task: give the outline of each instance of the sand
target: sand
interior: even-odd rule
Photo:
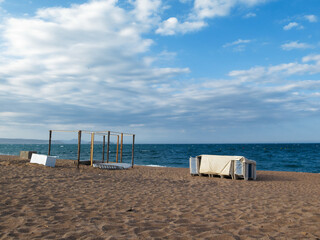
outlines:
[[[190,176],[189,169],[175,168],[161,168],[137,166],[128,170],[102,170],[82,165],[78,171],[72,161],[58,161],[55,168],[34,164],[13,156],[0,156],[0,239],[320,239],[320,174],[284,172],[257,171],[257,181],[250,181]]]

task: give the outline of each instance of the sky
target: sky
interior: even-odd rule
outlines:
[[[61,130],[109,130],[136,134],[136,143],[249,143],[320,142],[320,0],[314,0],[118,0],[72,0],[68,1],[56,0],[0,0],[0,138],[19,138],[48,139],[48,129]],[[76,136],[62,135],[56,138],[76,138]]]

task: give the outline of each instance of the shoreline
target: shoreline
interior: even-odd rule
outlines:
[[[188,168],[155,167],[139,166],[126,170],[103,170],[82,165],[78,170],[72,161],[57,160],[55,169],[41,165],[33,164],[16,156],[0,155],[0,239],[161,239],[269,239],[320,239],[320,231],[318,227],[320,220],[320,174],[310,173],[267,171],[257,171],[257,181],[234,180],[218,178],[194,177],[190,176]]]
[[[145,167],[164,168],[184,169],[188,169],[189,171],[189,167],[179,167],[169,166],[155,165],[151,164],[147,165],[134,164],[134,166]],[[312,172],[294,171],[289,171],[271,170],[261,170],[257,169],[257,172],[267,172],[292,173],[303,173],[316,174],[320,174],[320,172]],[[16,155],[4,155],[0,154],[0,160],[5,159],[7,158],[8,160],[13,159],[21,159],[20,156]],[[63,159],[57,158],[57,161],[64,161],[75,162],[78,160],[68,159]],[[80,160],[83,161],[90,161],[88,160]],[[94,161],[97,160],[96,158]]]

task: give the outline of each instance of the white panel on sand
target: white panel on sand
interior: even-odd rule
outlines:
[[[243,165],[241,161],[235,161],[235,167],[234,165],[235,171],[234,169],[234,174],[239,175],[243,175]]]
[[[43,155],[39,154],[32,154],[31,160],[30,163],[35,163],[40,164],[51,167],[55,167],[56,157],[52,156]]]
[[[190,174],[193,175],[199,175],[199,159],[196,157],[191,157],[189,158],[190,170]]]

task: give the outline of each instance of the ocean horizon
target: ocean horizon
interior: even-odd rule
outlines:
[[[135,165],[166,167],[170,167],[189,168],[189,157],[203,154],[220,155],[228,155],[243,156],[257,162],[257,170],[303,172],[320,173],[320,143],[246,143],[228,144],[223,143],[219,144],[135,144],[134,159]],[[40,154],[48,154],[48,144],[0,144],[0,155],[19,155],[21,151],[36,151]],[[77,144],[52,144],[51,149],[51,155],[56,156],[61,159],[77,160]],[[123,162],[131,162],[132,154],[132,144],[123,144]],[[81,144],[81,160],[90,160],[90,144]],[[102,144],[94,144],[94,160],[102,160]],[[115,161],[116,157],[116,145],[110,144],[110,161]]]

